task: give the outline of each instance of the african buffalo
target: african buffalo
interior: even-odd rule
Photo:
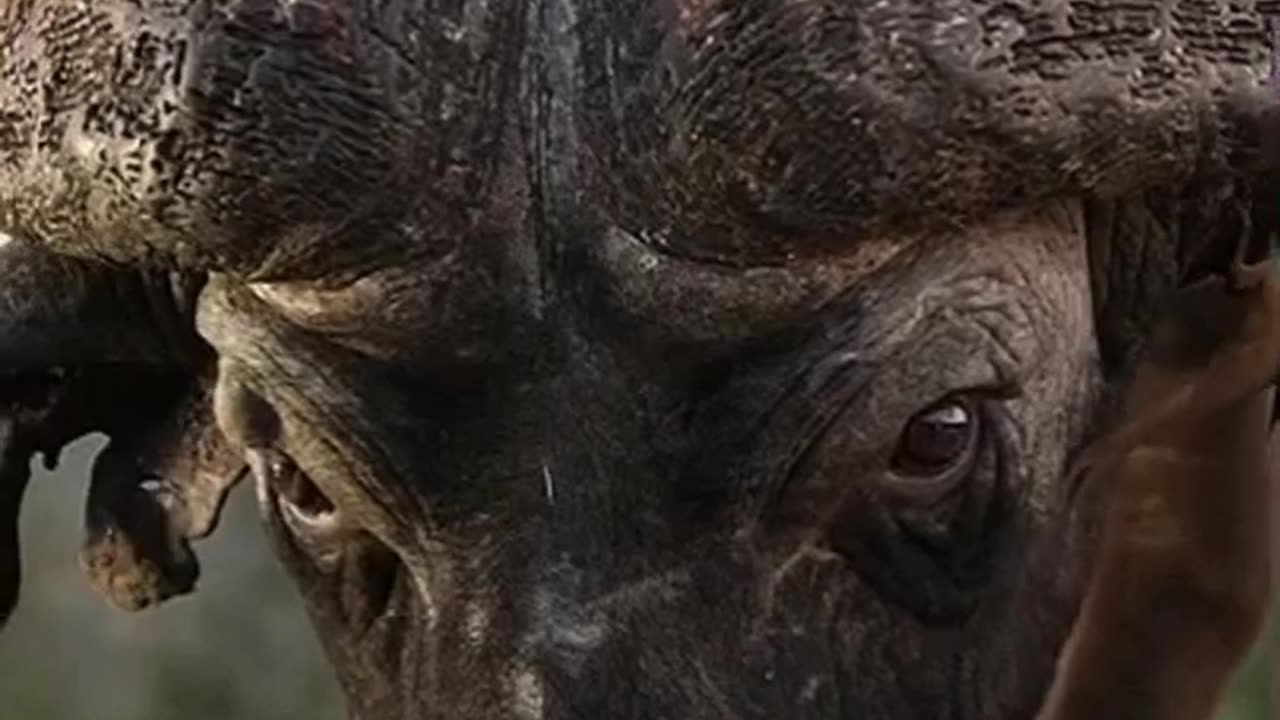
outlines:
[[[124,608],[142,608],[193,589],[199,570],[188,543],[213,531],[224,496],[241,477],[251,477],[278,552],[296,581],[357,719],[584,720],[1031,718],[1040,706],[1084,592],[1106,493],[1068,493],[1071,460],[1114,422],[1147,327],[1171,290],[1221,270],[1238,246],[1258,257],[1273,225],[1276,99],[1267,22],[1280,8],[1257,0],[0,0],[0,337],[2,588],[17,591],[16,517],[29,460],[93,429],[112,438],[92,473],[83,561],[93,584]]]

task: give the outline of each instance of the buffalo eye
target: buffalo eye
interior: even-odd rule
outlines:
[[[967,392],[951,392],[917,409],[897,426],[888,455],[879,482],[860,486],[861,492],[849,492],[825,535],[832,548],[849,560],[855,572],[886,600],[928,623],[949,624],[961,622],[975,610],[1002,554],[998,552],[1008,513],[1007,491],[1001,480],[1002,436],[1002,418],[1007,417],[998,392],[977,389]]]
[[[963,396],[955,396],[936,402],[912,416],[906,423],[899,437],[889,466],[896,484],[905,488],[937,489],[965,476],[973,463],[980,437],[980,416],[971,400]]]

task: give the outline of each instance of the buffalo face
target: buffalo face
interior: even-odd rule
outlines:
[[[1062,478],[1073,452],[1101,428],[1147,318],[1162,293],[1238,238],[1268,163],[1259,140],[1269,113],[1263,11],[1234,4],[1176,3],[1178,12],[1087,3],[796,3],[779,0],[393,3],[323,0],[0,2],[0,230],[17,239],[0,250],[6,285],[0,362],[36,394],[10,389],[6,469],[94,428],[112,435],[89,497],[85,562],[95,583],[120,605],[139,608],[192,589],[197,568],[188,544],[210,532],[227,490],[249,476],[281,556],[296,579],[357,718],[500,718],[1031,717],[1079,601],[1095,520],[1091,502],[1069,503]]]

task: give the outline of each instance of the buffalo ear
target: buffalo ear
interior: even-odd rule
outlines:
[[[215,529],[229,493],[245,474],[243,464],[228,446],[213,421],[209,394],[199,385],[160,418],[150,418],[148,426],[119,428],[94,463],[85,510],[85,536],[79,558],[92,586],[116,606],[134,612],[193,591],[201,571],[190,542],[206,537]]]
[[[18,373],[0,377],[0,630],[4,627],[18,604],[22,579],[20,533],[20,515],[25,492],[31,478],[31,460],[38,453],[43,453],[45,467],[53,469],[64,445],[87,431],[74,410],[68,412],[67,396],[74,384],[63,371]]]
[[[1183,288],[1175,295],[1147,341],[1127,393],[1122,422],[1087,451],[1081,464],[1090,487],[1105,495],[1103,530],[1082,607],[1058,660],[1057,672],[1038,720],[1084,720],[1097,717],[1122,717],[1137,720],[1210,720],[1231,677],[1256,640],[1271,603],[1269,567],[1274,561],[1272,505],[1280,443],[1273,420],[1276,368],[1280,366],[1280,272],[1269,262],[1243,268],[1239,288],[1216,277]]]
[[[4,627],[17,605],[21,583],[21,558],[19,534],[19,524],[21,505],[30,477],[29,454],[22,452],[15,442],[15,423],[9,418],[0,418],[0,630]]]

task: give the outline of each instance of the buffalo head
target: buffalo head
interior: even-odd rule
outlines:
[[[1037,710],[1080,599],[1098,514],[1063,491],[1074,452],[1102,429],[1129,376],[1132,352],[1166,291],[1218,264],[1264,213],[1265,124],[1274,120],[1264,2],[636,0],[98,0],[0,0],[0,230],[14,239],[0,250],[0,356],[7,516],[15,516],[28,458],[96,428],[112,437],[93,474],[84,562],[95,584],[123,607],[142,607],[192,589],[198,568],[188,543],[212,530],[225,493],[248,476],[358,718],[1028,718]]]

